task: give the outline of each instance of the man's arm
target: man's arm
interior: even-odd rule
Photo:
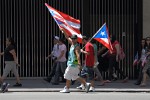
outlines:
[[[50,56],[51,58],[53,54],[55,49],[54,50],[55,46],[54,44],[52,52],[46,57],[46,61]]]
[[[18,63],[18,61],[15,50],[14,49],[10,51],[9,51],[13,56],[15,62],[19,67],[20,65]]]
[[[52,50],[51,54],[49,54],[46,58],[46,60],[53,55],[53,51]],[[54,47],[53,48],[54,50]]]
[[[105,49],[106,51],[106,47],[103,46],[102,48],[99,48],[98,53],[99,56]]]
[[[62,33],[64,33],[65,37],[68,41],[71,45],[72,43],[72,39],[69,37],[64,29],[61,29]]]
[[[46,57],[47,60],[50,56],[51,58],[52,53],[50,54]]]
[[[82,49],[80,49],[80,53],[81,52],[88,55],[91,54],[89,52],[85,51]]]

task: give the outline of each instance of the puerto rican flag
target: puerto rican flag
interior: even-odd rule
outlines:
[[[109,35],[107,34],[109,34],[108,31],[106,24],[105,22],[103,25],[96,33],[93,37],[93,39],[97,40],[99,42],[109,49],[110,51],[111,53],[113,49],[111,44]]]
[[[78,36],[78,42],[81,43],[82,41],[82,36],[80,30],[80,20],[75,19],[72,17],[57,10],[53,8],[46,3],[45,4],[46,8],[47,7],[51,14],[54,19],[59,27],[60,28],[62,29],[63,28],[66,32],[68,35],[68,36],[72,36],[74,34]]]

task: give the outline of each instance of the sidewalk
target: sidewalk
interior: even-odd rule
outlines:
[[[65,85],[65,83],[60,83],[60,85],[52,85],[52,84],[45,81],[41,78],[36,78],[38,79],[22,79],[21,82],[22,80],[22,85],[24,86],[20,87],[13,87],[13,84],[15,84],[15,79],[11,79],[5,80],[5,82],[9,82],[10,84],[9,88],[9,92],[59,92]],[[103,86],[98,86],[99,82],[100,81],[96,81],[95,84],[95,88],[96,92],[150,92],[150,85],[149,80],[147,85],[146,87],[142,87],[135,85],[134,84],[135,80],[130,80],[126,83],[121,83],[121,81],[119,80],[116,81],[111,82],[113,83],[107,83]],[[70,90],[72,91],[70,92],[80,92],[82,91],[75,88],[80,84],[77,81],[75,84],[71,86]]]

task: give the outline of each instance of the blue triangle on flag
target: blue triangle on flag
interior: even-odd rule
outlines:
[[[95,38],[108,38],[107,29],[106,24],[105,24],[100,28],[102,29],[99,29],[97,33],[94,37]]]

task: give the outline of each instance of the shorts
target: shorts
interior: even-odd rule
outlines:
[[[84,66],[82,71],[81,72],[81,76],[82,78],[86,78],[86,76],[89,80],[93,80],[94,78],[94,69],[90,67],[86,66]]]
[[[10,72],[11,70],[15,76],[15,77],[19,76],[17,67],[15,62],[13,61],[5,61],[5,68],[3,74],[4,79],[6,76],[7,78],[7,76]]]
[[[87,68],[88,67],[84,66],[81,71],[80,76],[83,78],[87,78],[88,76]]]
[[[79,78],[79,73],[80,71],[78,67],[74,67],[68,66],[65,71],[64,78],[68,80],[77,80],[75,79]]]

